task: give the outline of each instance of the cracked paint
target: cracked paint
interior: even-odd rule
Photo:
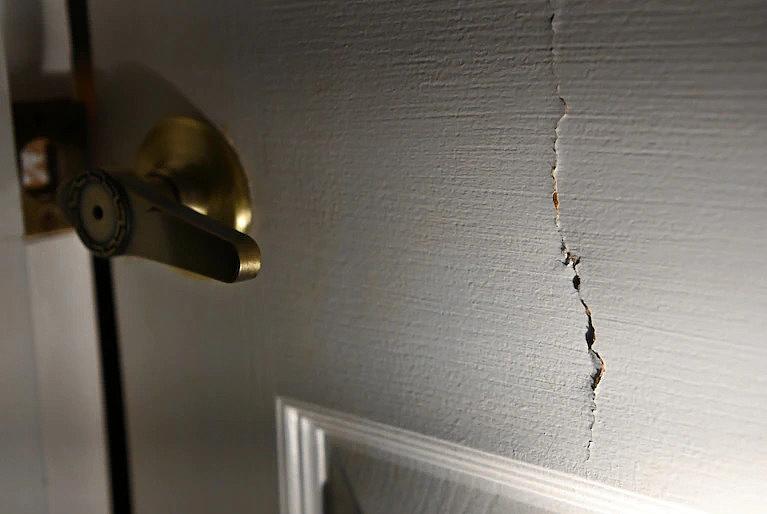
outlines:
[[[568,116],[568,106],[566,101],[560,93],[560,82],[557,67],[554,41],[556,33],[556,8],[551,2],[552,13],[550,23],[552,35],[551,45],[552,61],[552,72],[555,78],[557,95],[562,104],[562,114],[556,122],[553,148],[554,156],[551,167],[552,189],[552,200],[555,212],[555,224],[560,237],[560,248],[563,258],[562,264],[572,269],[573,273],[572,283],[587,317],[587,328],[585,334],[587,349],[593,366],[593,370],[590,375],[591,399],[591,418],[589,424],[589,439],[586,445],[586,462],[591,458],[591,447],[593,443],[593,430],[596,420],[596,412],[597,406],[596,399],[598,386],[605,371],[605,362],[594,348],[596,334],[591,310],[585,301],[581,293],[581,279],[578,269],[580,258],[569,249],[561,222],[560,215],[560,202],[558,182],[559,134],[561,122]]]

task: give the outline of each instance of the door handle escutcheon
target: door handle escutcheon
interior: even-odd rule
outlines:
[[[250,203],[246,178],[235,152],[219,132],[209,124],[195,119],[178,117],[163,120],[152,129],[139,150],[137,163],[132,173],[112,173],[101,170],[88,170],[61,187],[59,194],[59,204],[87,248],[97,256],[106,257],[132,255],[153,260],[224,282],[234,282],[254,278],[260,269],[260,250],[254,240],[244,233],[251,220]]]

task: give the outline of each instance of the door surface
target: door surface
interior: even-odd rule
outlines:
[[[598,2],[523,0],[510,2],[102,1],[89,2],[99,121],[95,137],[98,164],[110,169],[129,167],[146,129],[166,114],[191,114],[207,118],[228,134],[248,174],[256,214],[250,233],[263,249],[263,272],[253,281],[229,286],[192,278],[151,262],[122,258],[114,261],[117,314],[123,359],[132,486],[135,512],[277,512],[279,502],[278,442],[287,429],[276,413],[279,397],[495,455],[712,510],[756,506],[767,474],[765,352],[767,281],[761,263],[765,250],[766,69],[767,7],[751,2]],[[396,479],[387,494],[372,477],[396,475],[343,448],[328,476],[352,475],[351,488],[372,498],[395,498],[423,513],[441,493],[414,470],[408,497]],[[463,511],[504,511],[504,503],[486,504],[481,498]]]
[[[0,512],[24,514],[107,514],[110,510],[108,463],[105,443],[101,365],[91,257],[72,231],[50,230],[51,191],[37,191],[22,179],[24,167],[51,172],[50,162],[39,158],[31,142],[44,135],[55,141],[61,127],[72,127],[72,118],[61,118],[61,105],[73,96],[65,1],[3,1],[0,6],[0,413]],[[47,175],[55,182],[62,170]]]
[[[0,262],[0,328],[0,413],[0,510],[23,514],[44,512],[46,508],[43,447],[40,435],[40,413],[38,400],[32,326],[30,311],[30,288],[28,280],[16,162],[11,113],[11,101],[6,72],[6,59],[3,45],[3,31],[0,26],[0,159]]]

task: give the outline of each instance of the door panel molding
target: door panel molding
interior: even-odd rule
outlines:
[[[357,449],[372,450],[398,462],[438,471],[459,482],[470,483],[475,487],[490,486],[492,490],[538,509],[560,512],[633,512],[640,513],[699,512],[691,508],[662,501],[572,475],[480,451],[391,426],[287,398],[278,397],[276,401],[280,498],[280,509],[283,514],[322,514],[322,490],[328,475],[327,464],[328,440],[342,441]]]

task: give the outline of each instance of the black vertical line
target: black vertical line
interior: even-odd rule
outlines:
[[[69,20],[75,93],[77,99],[85,105],[88,119],[89,128],[92,128],[95,120],[95,99],[93,73],[91,54],[87,0],[67,0]]]
[[[113,276],[109,260],[93,257],[92,261],[100,351],[100,359],[104,404],[104,409],[112,509],[112,514],[132,514],[132,504],[129,457],[120,350],[115,307]],[[88,124],[87,134],[92,134],[95,118],[95,100],[88,17],[87,0],[67,0],[72,51],[75,92],[77,97],[85,106]],[[90,161],[90,153],[86,147],[86,162]]]
[[[113,514],[130,514],[132,510],[129,463],[121,361],[115,310],[111,263],[106,259],[92,257],[93,266],[100,347],[106,425]]]

